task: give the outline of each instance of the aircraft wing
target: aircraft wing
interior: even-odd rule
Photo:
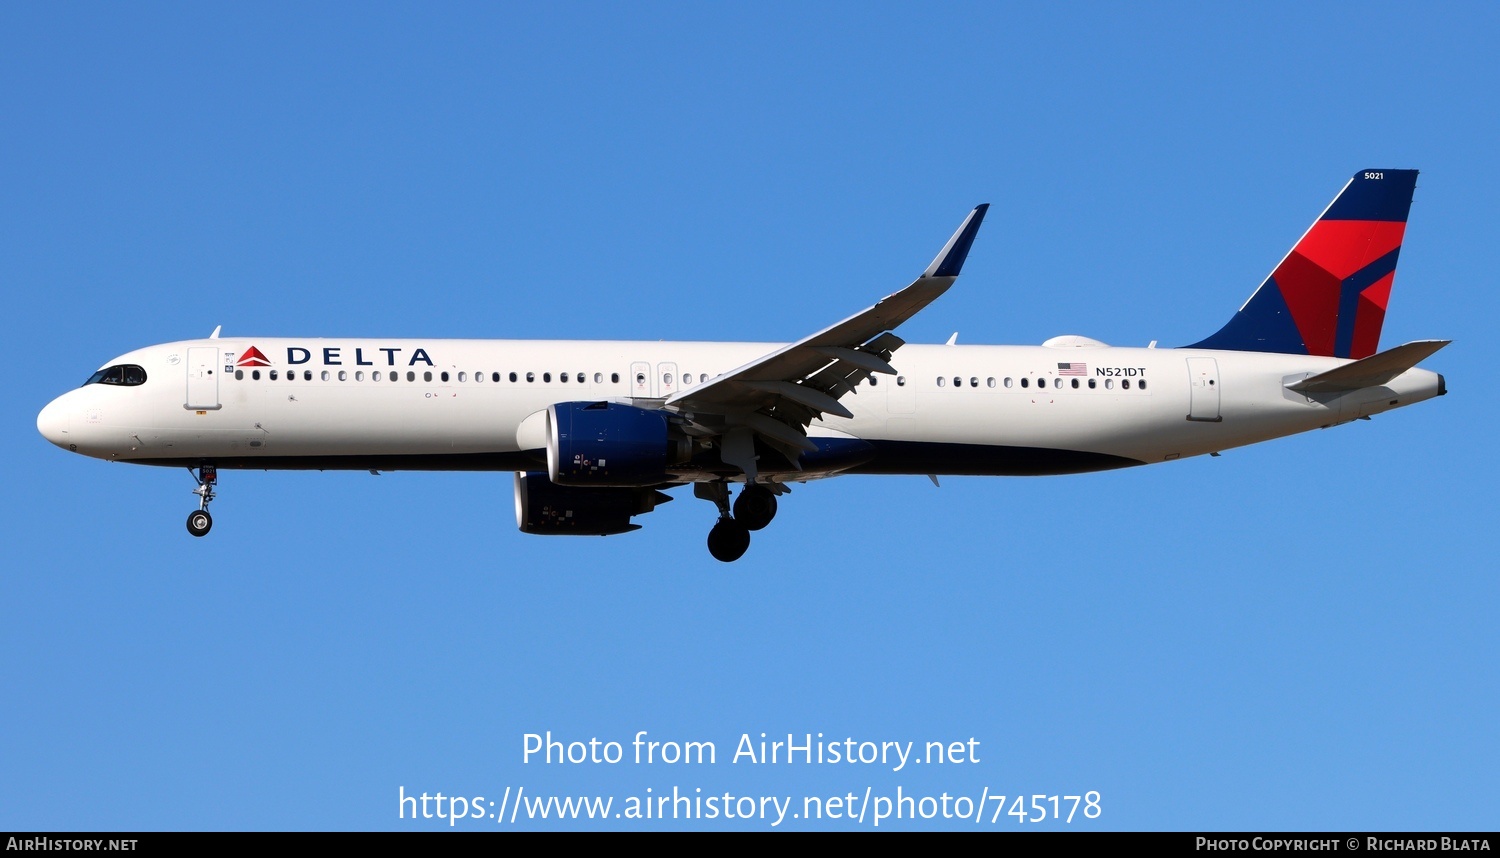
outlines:
[[[890,331],[945,293],[958,276],[989,206],[985,203],[973,209],[925,271],[914,282],[863,311],[756,360],[668,398],[664,405],[696,421],[702,434],[724,434],[723,461],[742,468],[754,480],[753,434],[784,454],[795,466],[802,450],[816,449],[805,435],[807,425],[823,413],[851,417],[852,413],[837,400],[873,373],[896,374],[890,364],[891,354],[905,342]]]

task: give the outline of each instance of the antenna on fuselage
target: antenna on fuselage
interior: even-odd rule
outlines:
[[[209,339],[218,339],[222,328],[222,324],[218,326],[217,325],[211,334],[210,333]]]

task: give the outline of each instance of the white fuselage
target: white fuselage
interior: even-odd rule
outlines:
[[[228,468],[385,468],[541,470],[536,434],[522,429],[527,419],[557,402],[611,400],[649,407],[781,347],[766,343],[235,338],[185,341],[139,349],[110,362],[144,368],[147,381],[134,387],[92,383],[58,397],[37,418],[42,435],[64,449],[107,460],[189,466],[211,461]],[[810,437],[852,437],[875,445],[876,455],[855,467],[783,475],[777,479],[804,479],[838,472],[1019,474],[1066,473],[1161,461],[1208,453],[1343,422],[1431,398],[1443,392],[1440,375],[1412,368],[1379,388],[1309,396],[1287,390],[1286,384],[1350,362],[1344,359],[1271,353],[1110,347],[1062,337],[1060,346],[904,345],[891,360],[899,377],[880,376],[840,399],[854,417],[827,417],[812,424]]]

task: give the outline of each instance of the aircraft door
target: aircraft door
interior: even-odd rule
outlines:
[[[638,398],[651,398],[653,389],[651,365],[646,362],[633,362],[631,366],[631,396]]]
[[[916,402],[915,387],[906,375],[889,376],[881,375],[879,379],[879,384],[887,388],[887,400],[888,414],[913,414],[916,410]]]
[[[657,373],[659,384],[658,395],[663,398],[671,396],[677,392],[679,383],[679,377],[676,364],[671,362],[657,364]]]
[[[215,347],[192,347],[187,350],[186,370],[187,374],[187,386],[185,408],[191,410],[216,410],[221,407],[218,396],[219,389],[217,367],[219,360],[219,350]]]
[[[1218,386],[1217,361],[1212,358],[1187,358],[1191,389],[1190,412],[1186,419],[1191,421],[1212,422],[1222,422],[1220,410],[1220,392]]]

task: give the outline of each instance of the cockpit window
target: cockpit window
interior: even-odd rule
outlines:
[[[143,384],[146,380],[146,374],[143,368],[137,365],[115,365],[100,370],[92,375],[85,383],[85,385],[97,383],[126,386],[135,386]]]

